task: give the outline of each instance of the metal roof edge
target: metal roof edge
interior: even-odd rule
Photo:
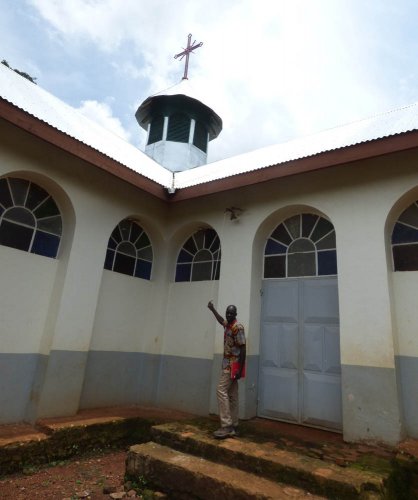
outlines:
[[[148,177],[87,144],[77,139],[29,113],[6,100],[0,97],[0,118],[41,139],[117,177],[130,183],[162,199],[166,199],[167,195],[165,190],[173,186],[173,178],[172,173],[165,170],[167,174],[167,182],[164,184]],[[149,159],[145,154],[138,150],[144,157]],[[155,163],[160,167],[159,163]]]

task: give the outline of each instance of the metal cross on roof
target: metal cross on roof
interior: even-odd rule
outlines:
[[[193,50],[197,49],[203,45],[203,41],[197,44],[195,40],[191,45],[191,40],[192,34],[189,34],[188,37],[187,47],[185,48],[184,48],[183,52],[179,53],[174,56],[175,59],[180,58],[181,61],[184,57],[186,57],[185,64],[184,74],[182,79],[188,79],[189,54],[193,52]]]

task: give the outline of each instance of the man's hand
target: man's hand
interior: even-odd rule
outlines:
[[[207,306],[209,309],[214,315],[217,321],[222,325],[224,325],[224,321],[223,317],[219,315],[219,314],[216,310],[213,304],[213,302],[214,301],[210,300]]]

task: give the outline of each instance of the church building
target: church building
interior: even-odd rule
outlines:
[[[210,299],[222,314],[228,304],[235,304],[247,337],[247,374],[240,384],[240,418],[260,417],[341,432],[346,441],[377,440],[393,444],[408,436],[418,438],[418,104],[309,136],[207,164],[208,146],[222,131],[221,116],[195,96],[186,78],[167,91],[146,98],[135,114],[138,126],[148,131],[145,153],[82,115],[76,110],[8,68],[0,64],[0,420],[2,424],[75,414],[80,409],[127,405],[143,405],[177,409],[200,415],[218,412],[215,391],[220,372],[223,347],[223,334],[206,305]]]

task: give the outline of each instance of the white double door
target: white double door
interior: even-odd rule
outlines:
[[[273,279],[264,280],[262,294],[261,341],[260,351],[258,399],[258,416],[330,429],[339,430],[342,426],[341,391],[341,372],[339,330],[338,285],[336,277],[322,278]]]

